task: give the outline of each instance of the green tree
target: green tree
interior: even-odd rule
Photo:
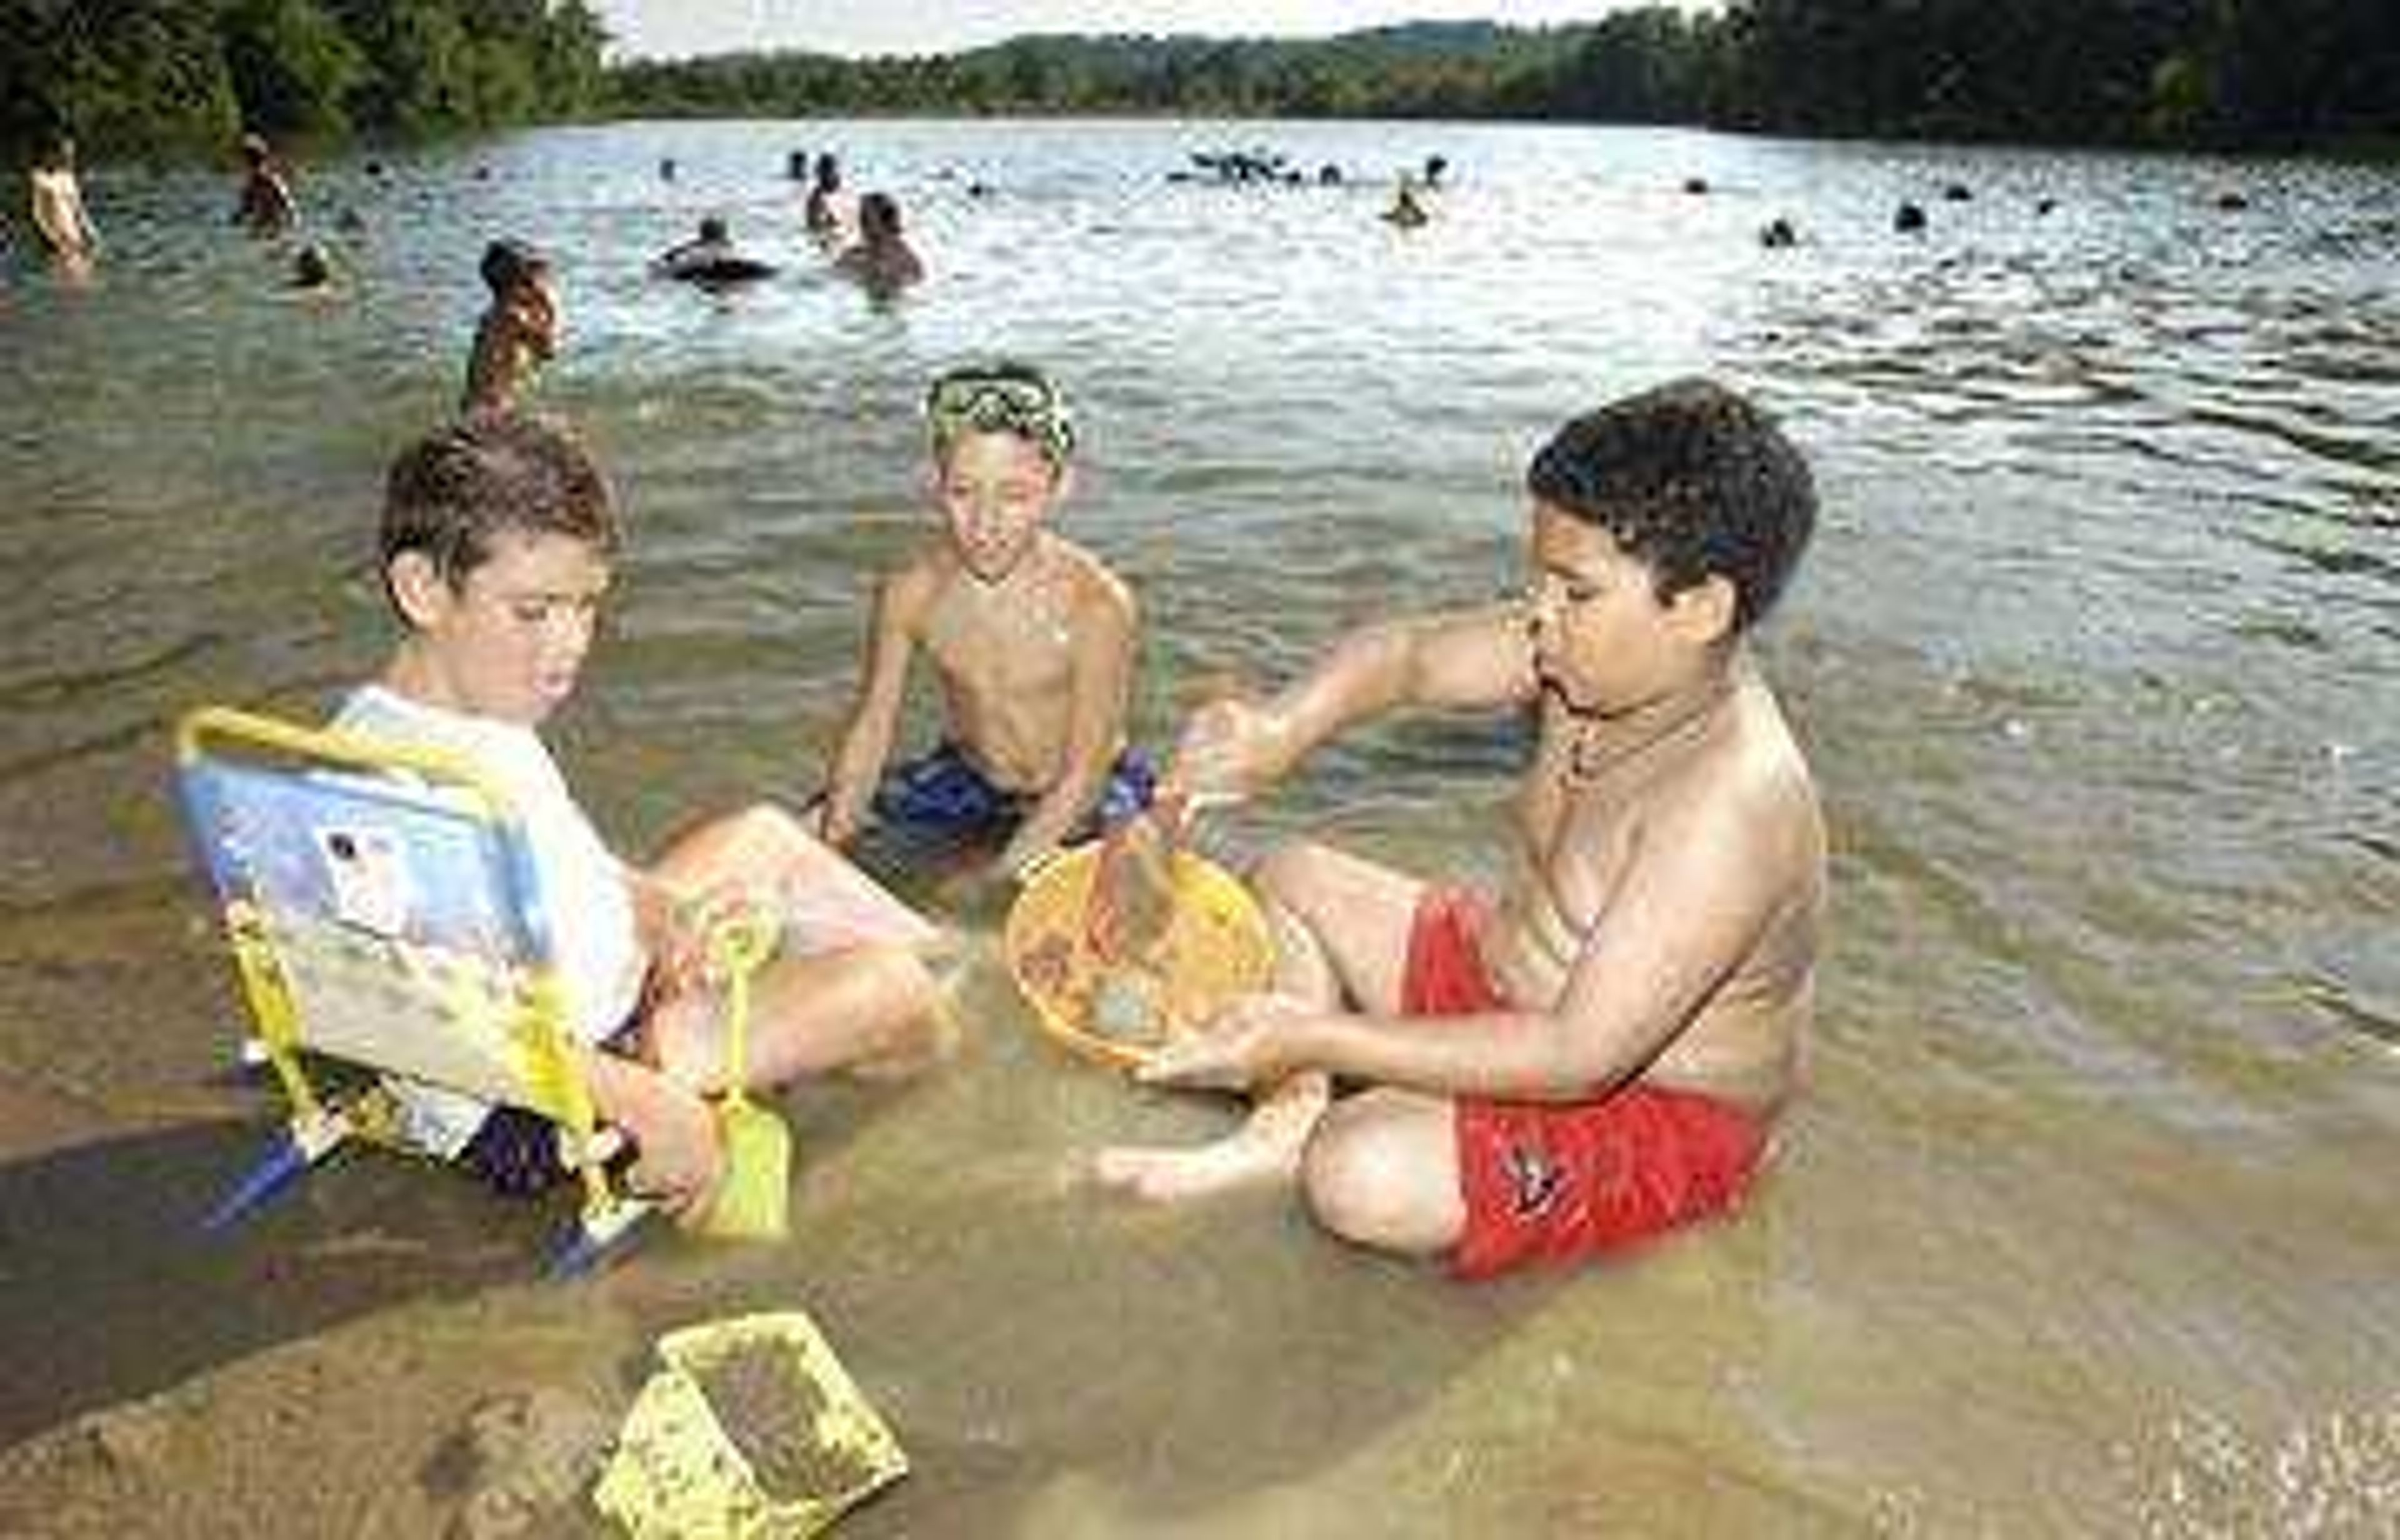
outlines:
[[[310,0],[239,0],[222,18],[220,35],[226,70],[245,122],[268,133],[340,136],[350,127],[346,102],[366,73],[365,60],[340,24]]]

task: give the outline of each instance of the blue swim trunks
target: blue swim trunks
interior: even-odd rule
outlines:
[[[874,811],[882,822],[910,830],[964,840],[999,835],[1023,818],[1033,798],[994,786],[953,742],[945,741],[928,754],[893,768],[883,778],[873,801]],[[1114,762],[1102,797],[1076,838],[1089,837],[1150,807],[1155,791],[1156,772],[1149,757],[1140,748],[1128,746]]]

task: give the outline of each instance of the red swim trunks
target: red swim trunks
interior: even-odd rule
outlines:
[[[1620,1247],[1727,1209],[1739,1198],[1756,1170],[1765,1144],[1765,1130],[1747,1112],[1701,1095],[1636,1084],[1597,1100],[1578,1103],[1516,1103],[1459,1097],[1453,1124],[1466,1225],[1451,1261],[1458,1276],[1478,1279],[1521,1266],[1561,1262]],[[1471,893],[1428,888],[1414,915],[1402,988],[1403,1015],[1433,1017],[1478,1013],[1506,1004],[1486,971],[1478,945],[1484,911]]]

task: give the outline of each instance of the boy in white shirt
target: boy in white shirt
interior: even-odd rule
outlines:
[[[336,719],[343,729],[450,749],[497,781],[524,821],[586,1073],[600,1118],[628,1132],[640,1152],[629,1180],[678,1213],[697,1213],[722,1175],[722,1156],[706,1097],[722,1092],[721,1006],[702,958],[702,919],[739,896],[767,893],[840,920],[813,926],[810,956],[787,944],[754,978],[746,1081],[757,1088],[831,1070],[902,1072],[936,1056],[934,986],[911,948],[934,933],[780,811],[766,804],[700,825],[647,871],[618,860],[576,804],[536,729],[572,693],[586,655],[620,537],[612,492],[589,453],[560,424],[538,417],[481,413],[430,434],[400,454],[389,473],[378,546],[387,592],[407,630],[379,677],[349,697]],[[428,1088],[409,1088],[408,1117],[437,1154],[461,1157],[503,1188],[537,1180],[552,1142],[538,1119]]]

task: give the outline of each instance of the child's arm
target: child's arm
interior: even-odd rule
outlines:
[[[1343,636],[1311,673],[1261,705],[1239,701],[1219,702],[1195,713],[1181,740],[1173,779],[1196,797],[1247,797],[1285,776],[1316,747],[1361,721],[1407,707],[1467,708],[1525,703],[1538,691],[1524,606],[1511,603],[1370,625]]]
[[[674,1083],[650,1066],[592,1048],[580,1051],[586,1079],[599,1121],[623,1129],[638,1148],[638,1160],[629,1175],[629,1185],[640,1194],[658,1197],[669,1212],[681,1215],[705,1201],[722,1177],[723,1158],[710,1108],[695,1092]]]
[[[860,694],[834,763],[818,821],[818,832],[829,844],[843,845],[854,836],[885,767],[897,729],[918,625],[931,593],[931,581],[913,566],[891,577],[878,593]]]
[[[1597,1096],[1635,1079],[1706,1009],[1776,920],[1807,897],[1812,856],[1807,819],[1795,811],[1784,788],[1757,788],[1692,797],[1638,832],[1636,850],[1600,903],[1601,915],[1554,1004],[1446,1018],[1437,1032],[1417,1022],[1319,1010],[1288,997],[1252,996],[1234,1003],[1207,1030],[1173,1043],[1140,1072],[1144,1080],[1204,1087],[1270,1083],[1305,1068],[1441,1095],[1524,1099],[1575,1099]]]
[[[1014,874],[1065,841],[1101,797],[1125,737],[1138,626],[1136,602],[1123,584],[1101,582],[1078,640],[1061,775],[1040,798],[997,860],[1000,870]]]

